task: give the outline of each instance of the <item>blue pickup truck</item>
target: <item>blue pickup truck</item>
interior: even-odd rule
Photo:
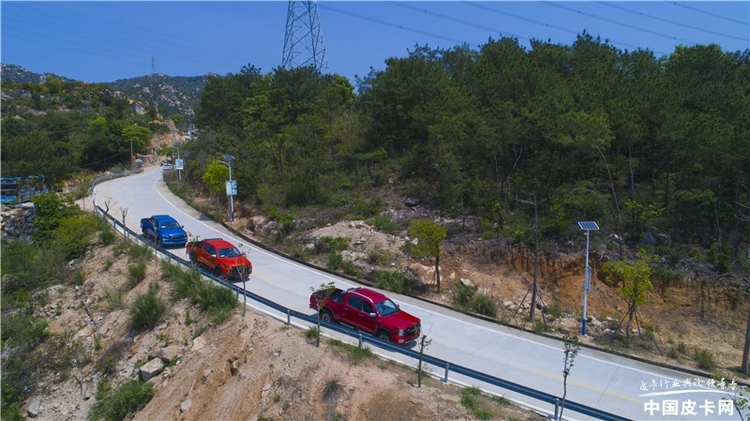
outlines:
[[[157,246],[184,246],[187,242],[187,234],[181,225],[175,219],[168,215],[154,215],[148,218],[142,218],[140,223],[143,236],[146,239],[153,239]]]

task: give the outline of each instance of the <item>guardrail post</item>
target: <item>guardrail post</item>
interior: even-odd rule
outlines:
[[[361,333],[361,331],[358,336],[358,348],[361,349],[363,348],[363,337]]]
[[[287,325],[290,325],[291,323],[291,313],[290,309],[287,309],[287,321]]]
[[[555,400],[554,419],[556,421],[559,419],[560,400],[561,399],[557,398]]]
[[[450,363],[446,362],[445,368],[444,379],[443,377],[443,382],[446,383],[448,382],[448,378],[449,372]]]

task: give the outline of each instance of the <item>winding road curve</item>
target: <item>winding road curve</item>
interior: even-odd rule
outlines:
[[[582,347],[568,378],[567,399],[633,420],[740,420],[740,416],[727,399],[731,393],[729,381],[723,386],[706,387],[708,379]],[[191,237],[208,238],[223,237],[238,245],[252,261],[254,269],[247,290],[295,310],[315,314],[307,306],[310,289],[333,280],[341,289],[354,285],[349,281],[289,260],[244,242],[219,224],[204,217],[169,192],[163,182],[160,167],[154,167],[136,175],[111,180],[97,185],[91,198],[86,199],[84,209],[92,210],[92,198],[100,208],[108,204],[110,215],[124,221],[127,227],[139,233],[139,219],[154,214],[170,214],[182,224]],[[407,311],[421,318],[424,332],[432,341],[426,351],[430,355],[553,395],[562,396],[563,350],[560,341],[472,318],[462,314],[409,297],[387,293]],[[501,394],[528,407],[548,413],[555,411],[551,405],[489,385],[451,375],[451,381],[479,387],[489,392]],[[571,419],[591,419],[567,410],[563,414]],[[442,377],[444,367],[428,367],[433,374]],[[173,253],[185,258],[184,250],[172,249]],[[386,355],[399,361],[400,355]],[[403,361],[412,366],[414,361]]]

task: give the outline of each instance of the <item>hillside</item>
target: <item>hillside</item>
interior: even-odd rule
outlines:
[[[139,368],[159,356],[169,361],[162,372],[149,380],[155,387],[155,395],[132,420],[240,419],[277,420],[415,420],[474,420],[479,410],[493,414],[491,419],[544,420],[540,415],[512,405],[508,400],[466,393],[462,388],[424,377],[421,387],[417,387],[416,373],[411,369],[359,354],[341,343],[322,339],[319,349],[305,335],[305,331],[249,309],[245,312],[239,309],[225,322],[218,325],[187,300],[173,301],[172,286],[161,279],[159,266],[151,258],[144,278],[128,290],[130,267],[134,265],[132,254],[118,254],[119,243],[108,247],[98,247],[81,263],[87,280],[81,285],[59,285],[48,288],[48,304],[37,311],[50,320],[49,330],[56,334],[66,334],[74,342],[80,342],[90,355],[89,361],[81,361],[63,377],[58,373],[48,373],[39,386],[39,392],[27,401],[27,411],[37,420],[85,420],[96,401],[97,383],[119,385],[139,376]],[[135,335],[129,332],[127,304],[147,290],[152,283],[158,283],[159,296],[170,303],[167,319],[153,329]],[[461,399],[475,399],[478,409],[468,411]],[[116,290],[125,291],[118,299],[114,298]]]
[[[159,73],[155,74],[102,83],[109,86],[133,99],[138,100],[155,107],[165,117],[175,114],[183,115],[186,122],[191,122],[195,114],[194,110],[208,76],[200,76],[190,77],[178,76],[174,77]],[[75,80],[52,73],[36,73],[17,65],[2,63],[0,67],[0,79],[4,82],[39,84],[50,78],[55,78],[65,82],[71,82]]]

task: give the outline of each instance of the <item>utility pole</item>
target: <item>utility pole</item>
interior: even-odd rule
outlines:
[[[317,2],[308,0],[304,1],[290,0],[288,4],[288,10],[283,51],[282,66],[288,70],[303,67],[312,66],[321,73],[329,74],[329,70]]]

